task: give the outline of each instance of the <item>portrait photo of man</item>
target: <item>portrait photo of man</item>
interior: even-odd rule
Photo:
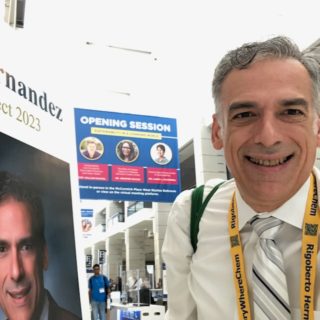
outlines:
[[[99,139],[92,137],[88,137],[83,140],[80,144],[80,148],[82,156],[89,160],[96,160],[100,158],[102,156],[104,148],[102,143]]]
[[[3,148],[0,152],[1,159],[0,182],[0,319],[19,320],[72,320],[81,319],[81,310],[78,283],[72,215],[70,192],[68,181],[68,164],[8,136],[0,134],[1,145],[10,150],[5,156]],[[12,157],[18,154],[24,155],[19,157]],[[59,183],[63,191],[58,188]],[[25,164],[19,159],[24,159]]]

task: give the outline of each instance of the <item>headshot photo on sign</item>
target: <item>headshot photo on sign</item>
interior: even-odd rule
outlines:
[[[121,161],[129,163],[134,161],[138,158],[139,154],[139,149],[136,143],[130,140],[123,140],[119,142],[116,147],[116,153],[118,157]]]
[[[171,161],[172,157],[172,153],[171,149],[167,144],[163,143],[157,143],[153,145],[150,151],[151,157],[155,163],[162,165],[168,164]]]
[[[81,142],[79,147],[81,153],[83,157],[89,160],[96,160],[100,158],[104,152],[104,148],[103,144],[98,138],[94,137],[85,137]]]

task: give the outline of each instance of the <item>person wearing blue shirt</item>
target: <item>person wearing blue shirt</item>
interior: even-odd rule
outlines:
[[[95,264],[93,267],[94,275],[90,277],[89,282],[89,297],[93,313],[93,320],[106,320],[106,301],[109,295],[109,282],[108,278],[100,273],[100,268],[98,264]]]

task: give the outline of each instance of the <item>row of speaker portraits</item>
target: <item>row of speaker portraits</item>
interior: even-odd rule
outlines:
[[[94,137],[85,137],[80,143],[79,148],[82,156],[89,160],[96,160],[100,158],[103,154],[105,150],[103,143],[98,138]],[[131,140],[126,139],[118,142],[115,149],[115,153],[120,160],[126,163],[130,163],[136,161],[139,156],[139,147],[135,142]],[[152,160],[156,163],[162,165],[166,165],[171,161],[172,157],[172,151],[170,147],[166,144],[161,142],[162,143],[155,143],[150,149],[150,155]]]

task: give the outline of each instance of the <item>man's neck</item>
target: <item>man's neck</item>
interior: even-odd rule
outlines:
[[[279,208],[293,197],[303,186],[309,179],[310,175],[303,183],[293,190],[282,197],[280,197],[276,199],[270,199],[270,197],[268,197],[268,194],[264,194],[260,196],[256,194],[253,198],[249,196],[238,187],[240,193],[243,200],[257,213],[271,212]]]

